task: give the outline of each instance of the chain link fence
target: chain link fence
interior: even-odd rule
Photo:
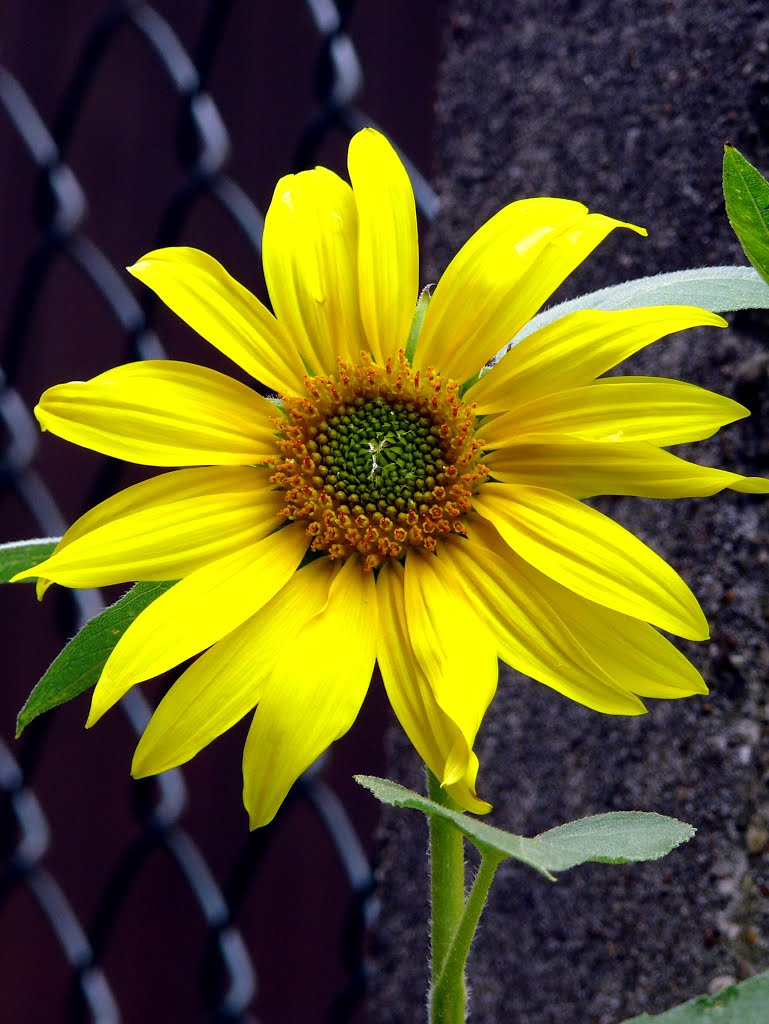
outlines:
[[[365,124],[379,124],[400,148],[412,175],[423,224],[437,213],[437,199],[419,170],[429,168],[432,86],[443,18],[438,0],[377,2],[202,0],[106,3],[9,0],[0,12],[0,225],[0,328],[3,334],[0,405],[3,428],[2,505],[4,539],[58,534],[84,509],[138,478],[137,470],[40,436],[31,409],[41,390],[61,380],[83,379],[120,362],[166,355],[215,364],[215,357],[120,269],[156,245],[188,243],[209,250],[257,293],[263,212],[278,175],[321,162],[342,171],[348,137]],[[133,690],[100,728],[84,734],[85,697],[32,724],[19,741],[13,739],[14,714],[63,641],[114,597],[110,592],[58,592],[36,607],[31,588],[2,588],[5,630],[0,747],[0,981],[2,1022],[230,1021],[255,1022],[363,1021],[366,977],[365,934],[377,908],[370,857],[376,810],[348,779],[353,771],[381,772],[385,700],[375,693],[355,730],[298,782],[274,824],[249,836],[239,793],[240,733],[235,729],[187,767],[139,784],[128,780],[131,749],[169,680]]]

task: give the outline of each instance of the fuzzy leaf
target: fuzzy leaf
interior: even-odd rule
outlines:
[[[43,538],[9,542],[0,545],[0,583],[7,583],[16,574],[48,558],[59,542],[59,538]],[[20,582],[35,582],[34,577]]]
[[[703,995],[662,1013],[654,1015],[644,1013],[625,1021],[624,1024],[766,1024],[769,1019],[769,973],[763,973],[736,985],[730,985],[714,996]]]
[[[718,313],[747,309],[769,308],[769,284],[751,267],[723,266],[699,268],[660,274],[634,280],[592,292],[549,308],[532,318],[513,339],[512,345],[547,324],[578,310],[615,310],[663,305],[690,305]],[[499,359],[510,346],[508,344],[494,359]]]
[[[592,816],[559,826],[532,838],[521,837],[459,812],[451,810],[390,781],[366,776],[355,776],[357,782],[371,791],[378,800],[391,805],[411,808],[452,821],[461,832],[483,852],[493,850],[526,864],[552,879],[552,874],[587,862],[622,863],[658,859],[694,835],[695,829],[686,823],[655,813],[628,811],[614,812]]]
[[[754,166],[747,161],[737,150],[726,145],[723,164],[723,188],[727,214],[732,227],[740,242],[747,257],[765,281],[769,282],[769,183]]]
[[[137,584],[114,604],[89,621],[63,649],[34,688],[17,717],[17,737],[34,718],[80,694],[97,682],[109,655],[127,628],[148,605],[172,586],[174,582],[142,582]]]

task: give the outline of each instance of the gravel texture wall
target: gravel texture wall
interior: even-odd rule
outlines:
[[[480,792],[495,803],[492,822],[528,835],[575,817],[620,808],[655,810],[693,822],[697,838],[661,862],[639,866],[590,866],[566,874],[554,885],[514,864],[501,868],[472,958],[472,1021],[478,1024],[612,1024],[644,1009],[651,1013],[769,966],[769,752],[766,741],[769,716],[769,501],[727,492],[715,498],[672,502],[606,498],[597,503],[667,558],[694,588],[712,625],[712,640],[686,648],[711,685],[710,696],[677,702],[648,701],[649,714],[633,720],[599,716],[506,669],[480,739]],[[769,172],[769,15],[764,4],[739,0],[638,0],[631,6],[588,0],[453,0],[439,87],[437,145],[443,213],[428,242],[428,278],[434,280],[468,235],[506,202],[529,195],[562,195],[648,228],[649,239],[618,231],[565,286],[560,298],[637,276],[696,265],[746,262],[725,218],[720,187],[722,147],[728,141]],[[746,473],[769,475],[769,388],[766,314],[740,314],[728,331],[691,331],[652,346],[624,371],[688,379],[734,397],[752,409],[752,418],[695,447],[697,460]],[[376,976],[371,1021],[378,1024],[420,1019],[427,966],[425,826],[415,813],[392,812],[384,819],[382,855],[384,916],[375,940]],[[390,775],[409,785],[422,785],[418,765],[403,737],[393,733]]]

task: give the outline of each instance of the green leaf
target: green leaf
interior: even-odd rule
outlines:
[[[577,310],[615,310],[663,305],[691,305],[718,313],[747,309],[769,308],[769,286],[752,267],[722,266],[671,272],[638,279],[602,289],[554,306],[537,315],[525,325],[515,338],[513,344],[549,323]]]
[[[460,831],[484,853],[493,850],[533,867],[548,878],[553,878],[552,872],[561,871],[587,862],[622,863],[658,859],[694,835],[695,829],[686,823],[655,813],[630,811],[614,812],[588,817],[552,829],[533,838],[521,837],[485,823],[478,819],[444,807],[391,781],[365,776],[354,776],[357,782],[371,791],[378,800],[391,805],[415,809],[453,822]]]
[[[17,719],[17,738],[32,720],[41,714],[75,697],[97,682],[109,655],[127,628],[147,606],[172,586],[174,582],[143,582],[137,584],[114,604],[89,621],[72,640],[68,642],[30,694]]]
[[[46,538],[10,542],[0,545],[0,583],[7,583],[16,574],[27,569],[48,558],[56,547],[60,538]],[[36,582],[33,578],[21,582]]]
[[[417,344],[419,336],[431,297],[431,286],[427,286],[421,291],[416,307],[405,349],[405,355],[407,362],[411,363]]]
[[[703,995],[657,1015],[642,1014],[625,1021],[624,1024],[765,1024],[769,1019],[769,973],[763,973],[736,985],[730,985],[713,997]]]
[[[747,257],[765,281],[769,281],[769,183],[754,166],[747,161],[735,148],[726,145],[723,164],[723,188],[727,214],[732,227],[740,242]]]

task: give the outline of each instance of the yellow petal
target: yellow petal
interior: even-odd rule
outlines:
[[[96,505],[78,518],[66,532],[55,549],[54,555],[73,541],[113,521],[147,508],[152,508],[172,501],[219,493],[230,493],[255,487],[260,491],[270,489],[269,477],[272,471],[263,467],[240,466],[236,467],[199,467],[166,472],[126,488]]]
[[[661,378],[613,377],[599,380],[588,386],[553,394],[516,408],[483,424],[479,431],[488,447],[498,447],[521,435],[554,433],[575,435],[592,440],[647,442],[662,446],[699,440],[712,436],[720,427],[749,415],[749,410],[733,400],[688,383]]]
[[[257,467],[244,467],[205,467],[180,470],[164,473],[121,491],[95,506],[75,521],[60,540],[52,555],[57,555],[75,540],[113,521],[143,509],[155,507],[174,500],[218,493],[230,493],[260,480],[260,494],[270,489],[268,478],[270,471]],[[37,583],[37,595],[40,600],[53,581],[40,577]],[[18,574],[13,580],[26,578],[30,573]]]
[[[417,228],[414,196],[407,172],[388,140],[374,129],[366,128],[354,136],[349,147],[348,164],[358,215],[358,272],[361,313],[370,351],[376,360],[395,355],[401,347],[405,349],[416,305],[419,282]]]
[[[172,686],[155,711],[138,745],[133,760],[132,773],[136,778],[156,774],[186,762],[255,707],[280,655],[284,657],[307,620],[319,612],[327,597],[329,581],[335,569],[329,559],[318,559],[296,573],[264,607],[199,657]]]
[[[110,655],[94,690],[88,724],[92,725],[135,684],[162,673],[217,642],[265,605],[289,579],[299,564],[307,548],[304,530],[299,527],[286,527],[253,545],[225,556],[199,569],[164,593],[144,610],[125,632]]]
[[[357,556],[347,560],[329,584],[325,606],[296,633],[292,628],[284,634],[285,652],[265,686],[249,732],[243,756],[244,800],[253,829],[271,821],[294,781],[331,743],[343,735],[354,722],[368,688],[374,665],[377,630],[377,605],[373,573],[364,571]]]
[[[430,685],[438,705],[459,729],[461,736],[448,755],[441,783],[448,786],[466,777],[469,757],[484,714],[495,693],[498,675],[495,641],[454,577],[450,564],[412,550],[406,558],[404,590],[406,616],[411,647]]]
[[[581,596],[630,616],[650,622],[672,633],[693,640],[707,639],[709,633],[707,623],[696,599],[682,579],[666,562],[629,532],[601,513],[571,498],[543,488],[492,483],[484,485],[474,499],[474,506],[481,516],[489,520],[512,549],[537,569]]]
[[[522,339],[466,393],[466,399],[476,403],[478,414],[503,412],[553,393],[586,385],[634,353],[665,336],[684,329],[701,325],[726,326],[726,321],[716,314],[693,307],[679,306],[664,306],[616,311],[579,311],[569,314]]]
[[[56,583],[71,587],[97,587],[137,580],[178,580],[224,555],[255,543],[274,531],[280,523],[278,515],[283,505],[280,492],[272,490],[264,470],[235,468],[185,471],[197,474],[197,480],[179,482],[187,491],[157,498],[157,487],[138,484],[121,495],[122,514],[105,519],[105,509],[92,510],[90,519],[96,526],[86,531],[77,523],[79,536],[65,535],[53,555],[33,571],[28,570],[18,577],[37,575]],[[119,503],[109,498],[103,505],[115,507]]]
[[[276,453],[275,428],[269,419],[276,414],[272,404],[239,382],[213,370],[172,360],[148,360],[116,367],[86,382],[75,382],[54,386],[44,393],[34,411],[43,430],[49,430],[68,441],[120,459],[153,466],[238,465],[262,462]]]
[[[526,611],[536,611],[537,622],[549,622],[554,630],[550,667],[556,678],[548,683],[567,695],[597,710],[610,713],[635,714],[643,711],[643,705],[633,695],[673,698],[706,693],[707,688],[700,674],[676,648],[650,625],[579,597],[526,563],[513,552],[489,523],[479,520],[469,527],[470,538],[486,548],[480,555],[477,548],[463,554],[463,566],[469,586],[475,585],[488,599],[484,604],[491,616],[503,619],[509,612],[503,600],[499,601],[496,587],[513,597],[514,605],[524,601]],[[584,674],[593,672],[596,679],[608,679],[613,687],[572,685],[572,663],[582,668]],[[570,669],[565,680],[568,688],[558,685],[559,656]],[[521,635],[524,643],[531,643],[540,634],[536,632]],[[495,585],[490,591],[483,574]]]
[[[696,465],[645,442],[594,441],[568,435],[525,435],[506,447],[495,450],[484,456],[484,462],[494,480],[505,483],[533,485],[559,491],[577,499],[600,495],[627,495],[661,498],[697,497],[713,495],[727,488],[750,493],[769,493],[769,480]]]
[[[509,549],[488,523],[479,520],[476,524],[468,523],[469,541],[451,541],[450,549],[460,582],[493,633],[500,658],[517,670],[594,710],[607,714],[636,715],[644,713],[644,706],[619,679],[611,679],[570,627],[562,609],[552,604],[548,585],[557,586]],[[585,600],[566,590],[574,605],[586,605]]]
[[[319,168],[287,176],[279,181],[266,216],[263,240],[264,272],[272,304],[279,321],[288,331],[311,375],[337,373],[337,357],[357,361],[366,345],[359,311],[357,253],[357,214],[351,187],[328,169]]]
[[[171,247],[150,252],[128,269],[130,273],[151,288],[167,306],[207,341],[267,387],[281,393],[303,391],[304,367],[290,339],[283,328],[260,301],[226,272],[216,260],[202,251],[184,247]]]
[[[403,589],[403,569],[399,562],[389,561],[381,567],[376,585],[379,609],[379,636],[377,657],[384,685],[394,712],[406,734],[422,759],[438,779],[444,778],[449,756],[461,738],[459,729],[448,715],[437,704],[431,688],[414,653],[409,637]],[[477,796],[475,784],[478,770],[478,758],[471,750],[464,776],[446,788],[453,799],[465,809],[474,813],[487,813],[492,806]]]
[[[614,682],[643,697],[672,699],[708,693],[708,688],[699,672],[673,644],[648,624],[584,600],[575,600],[573,594],[547,578],[545,588],[554,607],[558,609],[576,639]]]
[[[615,227],[627,227],[645,234],[642,230],[598,214],[589,214],[583,205],[566,199],[525,199],[507,206],[479,229],[453,259],[438,284],[425,317],[414,360],[415,369],[431,366],[461,382],[472,378],[493,355],[505,346],[563,281]]]

